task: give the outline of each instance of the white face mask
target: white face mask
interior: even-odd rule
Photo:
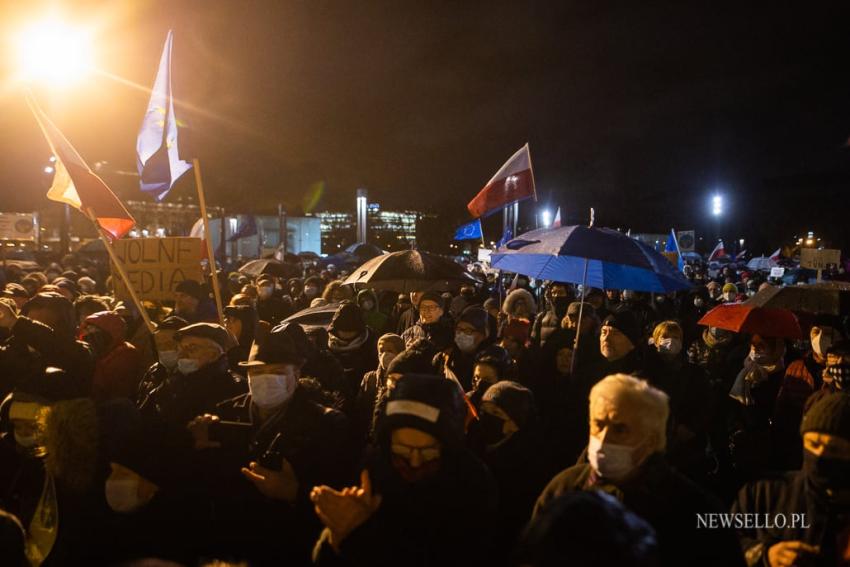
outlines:
[[[304,295],[308,297],[313,297],[317,295],[318,293],[318,288],[314,287],[310,286],[312,287],[306,287],[304,290]]]
[[[682,344],[680,339],[676,338],[664,338],[659,340],[657,344],[657,348],[660,353],[675,355],[680,353],[682,348]]]
[[[158,352],[158,358],[159,362],[169,370],[173,370],[177,367],[178,361],[178,350],[164,350]]]
[[[605,478],[613,480],[619,480],[625,478],[634,469],[633,456],[635,448],[601,441],[597,438],[591,435],[588,446],[588,460],[595,471]]]
[[[704,300],[700,297],[696,297],[694,300],[694,306],[698,308],[699,308],[703,307],[704,303]]]
[[[297,382],[294,374],[255,374],[249,375],[248,383],[253,402],[261,409],[269,409],[277,407],[290,399],[295,390]]]
[[[825,333],[821,332],[811,341],[813,350],[818,356],[825,357],[829,349],[833,345],[833,340],[831,336],[827,336]]]
[[[38,436],[34,435],[20,435],[16,430],[14,433],[14,438],[17,444],[22,447],[29,449],[35,447],[38,443]]]
[[[110,508],[116,512],[123,513],[130,513],[140,508],[143,504],[140,499],[138,494],[139,490],[139,481],[135,478],[119,479],[120,480],[107,479],[105,486],[105,494],[106,500]]]
[[[200,366],[200,362],[194,359],[185,358],[181,358],[177,360],[177,366],[178,370],[181,374],[186,375],[191,374],[199,370]]]
[[[455,333],[455,342],[458,347],[463,353],[468,354],[475,350],[475,336],[464,333]]]
[[[727,302],[731,302],[735,301],[737,294],[734,292],[727,292],[723,294],[723,296],[726,301]]]
[[[379,354],[379,364],[381,369],[386,370],[390,364],[394,359],[397,355],[396,353],[388,352],[383,352]]]
[[[370,300],[364,300],[361,304],[361,308],[364,310],[369,311],[373,309],[374,305],[374,303]]]
[[[258,288],[258,297],[263,300],[268,299],[272,296],[273,288],[269,286],[265,286]]]
[[[759,365],[767,365],[772,362],[772,358],[770,354],[765,352],[758,352],[752,348],[748,357],[754,362]]]
[[[622,293],[622,298],[624,301],[628,301],[634,299],[635,295],[635,292],[631,290],[624,290]]]

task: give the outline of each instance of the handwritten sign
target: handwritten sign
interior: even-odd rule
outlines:
[[[770,277],[773,278],[781,278],[783,277],[785,272],[785,268],[783,267],[772,267],[770,271]]]
[[[841,251],[837,249],[823,249],[801,248],[800,266],[807,269],[820,270],[826,269],[830,265],[837,265],[840,263]]]
[[[173,299],[174,290],[181,281],[188,279],[203,282],[203,276],[200,262],[201,254],[201,239],[189,237],[169,237],[165,238],[118,239],[113,244],[116,255],[124,267],[130,282],[142,300],[159,301]],[[117,297],[126,299],[130,296],[113,266],[113,281],[115,285]]]

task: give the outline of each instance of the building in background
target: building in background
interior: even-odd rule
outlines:
[[[421,212],[409,210],[401,211],[382,210],[378,203],[369,203],[367,209],[367,241],[389,251],[408,249],[416,244],[418,223],[425,215]],[[322,253],[333,254],[342,250],[356,241],[356,213],[329,211],[323,211],[315,215],[321,222]]]

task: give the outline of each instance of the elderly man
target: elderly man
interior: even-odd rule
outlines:
[[[740,565],[743,559],[733,533],[729,530],[697,529],[697,514],[718,512],[721,508],[697,487],[670,467],[665,460],[666,426],[669,412],[667,395],[632,376],[617,374],[605,378],[594,386],[590,393],[590,436],[587,450],[588,462],[575,465],[559,473],[549,484],[538,499],[534,514],[538,515],[552,500],[565,493],[583,490],[602,490],[612,494],[654,527],[658,536],[661,565]]]
[[[738,530],[749,565],[767,565],[771,567],[781,567],[795,565],[847,565],[848,549],[848,531],[850,527],[850,507],[847,502],[850,491],[850,396],[844,393],[830,393],[815,403],[804,417],[800,427],[804,454],[802,470],[790,472],[773,478],[752,483],[742,488],[732,512],[757,515],[772,521]]]
[[[139,403],[139,409],[144,413],[155,412],[172,424],[185,426],[196,416],[211,412],[217,403],[245,392],[246,386],[241,377],[231,372],[226,354],[236,343],[232,336],[222,325],[210,323],[196,323],[182,328],[174,335],[177,345],[177,373],[168,376],[165,381],[148,393]]]
[[[174,314],[186,320],[190,323],[205,322],[212,322],[217,320],[214,304],[210,301],[208,296],[199,282],[187,279],[180,282],[176,287],[174,293]]]

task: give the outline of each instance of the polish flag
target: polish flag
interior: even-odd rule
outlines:
[[[552,223],[552,228],[557,228],[561,227],[561,218],[560,207],[557,208],[556,214]]]
[[[96,175],[61,132],[47,117],[32,98],[28,95],[27,100],[39,126],[55,158],[55,172],[52,185],[47,194],[48,199],[68,204],[82,212],[93,220],[114,239],[119,239],[132,229],[135,224],[135,220],[101,178]]]
[[[725,249],[722,240],[720,240],[712,252],[708,259],[709,262],[718,258],[726,256]]]
[[[484,187],[468,204],[468,211],[476,218],[492,214],[512,203],[532,197],[536,200],[536,193],[528,143],[521,147],[498,171]]]
[[[781,248],[775,251],[769,258],[770,259],[776,261],[780,260],[781,254]]]

